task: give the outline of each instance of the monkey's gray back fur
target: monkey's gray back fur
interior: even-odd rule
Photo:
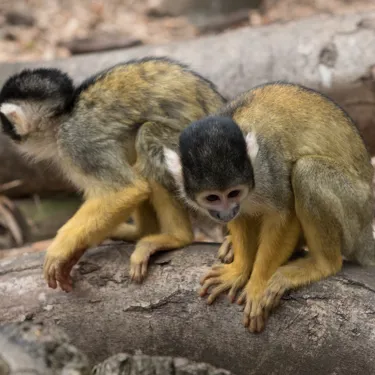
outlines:
[[[183,65],[165,58],[146,58],[117,65],[87,80],[78,87],[73,89],[69,78],[58,71],[40,70],[38,74],[28,71],[12,78],[0,96],[3,103],[11,102],[23,104],[28,114],[29,121],[36,124],[26,138],[17,134],[13,135],[21,138],[20,144],[22,149],[36,158],[54,160],[62,169],[65,175],[80,189],[89,192],[91,188],[99,189],[109,185],[120,188],[133,180],[135,171],[144,177],[154,179],[169,189],[174,189],[174,182],[164,166],[163,145],[176,150],[180,131],[190,123],[218,109],[225,101],[212,83]],[[51,96],[47,98],[43,93],[46,87],[50,88]]]

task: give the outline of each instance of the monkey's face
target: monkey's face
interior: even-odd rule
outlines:
[[[200,207],[207,211],[207,212],[212,219],[221,223],[227,223],[237,217],[240,212],[241,202],[249,195],[249,187],[245,185],[237,185],[223,191],[218,190],[206,191],[199,193],[195,196],[195,200]]]
[[[217,117],[208,117],[191,124],[180,134],[180,155],[168,149],[164,153],[167,167],[177,182],[184,197],[189,204],[200,211],[205,213],[214,220],[222,224],[231,221],[241,213],[241,205],[253,188],[254,184],[252,164],[248,153],[247,140],[237,124],[231,118]]]

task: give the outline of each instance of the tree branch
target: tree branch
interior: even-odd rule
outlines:
[[[375,348],[375,269],[346,264],[342,272],[336,276],[296,291],[285,297],[282,305],[270,318],[265,331],[258,335],[251,334],[242,325],[242,312],[239,306],[230,304],[224,297],[210,307],[197,294],[198,280],[216,260],[217,245],[197,244],[185,249],[154,256],[147,281],[142,285],[132,284],[128,276],[129,260],[133,247],[122,242],[99,247],[86,253],[74,272],[75,290],[69,294],[47,288],[42,278],[42,268],[43,254],[30,254],[17,259],[0,261],[0,322],[19,321],[29,319],[57,324],[70,336],[74,345],[87,354],[93,365],[116,353],[140,350],[145,354],[184,357],[199,362],[205,362],[238,375],[267,374],[274,373],[319,374],[338,373],[343,375],[356,373],[365,374],[375,373],[373,355]],[[353,362],[353,352],[356,358]]]

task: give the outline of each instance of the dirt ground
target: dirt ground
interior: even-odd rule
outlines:
[[[149,14],[149,0],[0,0],[0,61],[7,62],[33,60],[47,60],[71,56],[71,48],[65,44],[77,39],[90,37],[94,39],[104,35],[109,35],[109,39],[114,36],[123,40],[128,38],[135,39],[144,44],[156,44],[179,40],[194,38],[208,32],[194,25],[185,17],[156,17]],[[260,10],[248,11],[248,17],[240,21],[235,21],[223,27],[219,31],[249,25],[254,27],[275,22],[283,22],[320,13],[333,13],[337,14],[346,12],[375,10],[375,0],[264,0]]]

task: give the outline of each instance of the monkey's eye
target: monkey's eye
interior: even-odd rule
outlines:
[[[209,194],[206,198],[206,200],[210,202],[214,202],[220,200],[219,196],[212,194],[210,196]]]
[[[229,191],[228,198],[233,198],[237,197],[240,193],[240,190],[234,190],[230,192]]]

